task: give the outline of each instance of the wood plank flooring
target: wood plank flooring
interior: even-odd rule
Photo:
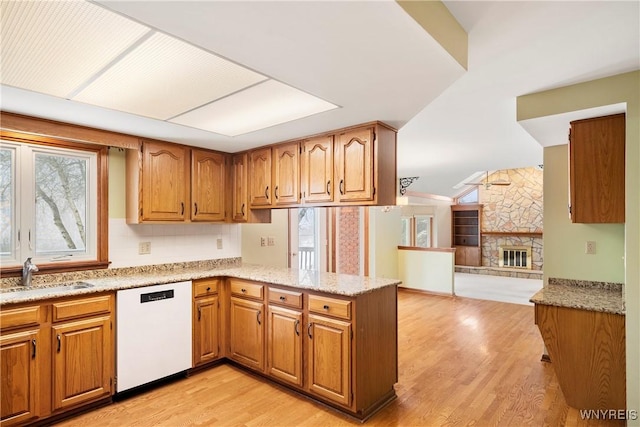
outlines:
[[[624,422],[584,421],[578,411],[568,407],[560,390],[551,364],[539,361],[544,345],[534,322],[533,307],[521,305],[456,297],[443,297],[401,290],[399,296],[399,380],[396,386],[398,398],[365,423],[369,426],[569,426],[624,425]],[[62,422],[60,426],[302,426],[356,426],[360,423],[230,365],[225,364]]]

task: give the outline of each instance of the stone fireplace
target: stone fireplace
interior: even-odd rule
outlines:
[[[498,257],[498,267],[505,268],[510,268],[531,269],[532,267],[531,247],[523,246],[499,246]]]

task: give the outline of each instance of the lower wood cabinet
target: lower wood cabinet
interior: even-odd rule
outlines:
[[[351,383],[351,323],[310,314],[308,329],[308,352],[307,357],[309,382],[308,387],[310,392],[345,406],[350,406],[352,402]]]
[[[302,312],[285,308],[274,306],[269,306],[268,313],[268,331],[267,342],[268,364],[267,373],[274,377],[299,387],[303,385],[302,366],[302,321],[303,317]]]
[[[264,303],[235,297],[231,297],[230,302],[230,316],[229,331],[230,343],[229,347],[230,351],[230,358],[251,368],[260,371],[264,371],[265,365],[265,359],[264,338],[265,332],[264,317]]]
[[[201,279],[193,281],[193,341],[192,345],[193,353],[193,366],[196,367],[219,359],[221,355],[220,348],[221,325],[220,318],[220,298],[219,293],[220,279]]]
[[[42,342],[39,329],[5,334],[0,337],[0,365],[1,387],[0,391],[1,399],[1,422],[2,426],[23,423],[36,418],[39,414],[39,407],[38,402],[40,387],[40,370],[42,369],[43,359],[38,351],[38,345]]]
[[[112,323],[115,301],[114,293],[90,296],[62,298],[27,304],[5,305],[0,313],[1,326],[0,347],[1,389],[2,393],[1,426],[21,425],[50,417],[111,396],[113,388],[114,364],[114,337]]]
[[[53,362],[53,411],[67,408],[111,394],[111,389],[113,358],[113,352],[110,315],[52,326],[52,333],[54,353]]]

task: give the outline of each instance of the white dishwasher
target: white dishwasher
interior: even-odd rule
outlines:
[[[192,364],[192,281],[174,283],[122,290],[117,292],[117,300],[116,369],[117,373],[116,392],[120,392],[190,369]]]

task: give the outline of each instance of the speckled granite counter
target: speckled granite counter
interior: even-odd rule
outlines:
[[[396,279],[386,279],[302,270],[233,263],[217,265],[207,265],[186,263],[173,268],[149,267],[122,269],[121,274],[111,274],[105,277],[93,277],[81,274],[63,276],[65,280],[53,282],[38,283],[28,290],[19,286],[4,286],[0,295],[0,305],[14,303],[40,300],[64,296],[80,295],[160,284],[211,277],[231,277],[305,289],[347,296],[355,296],[377,289],[402,283]],[[91,287],[78,289],[62,288],[60,287],[78,281],[90,284]],[[104,274],[109,274],[107,270]]]
[[[573,308],[624,315],[625,311],[622,289],[623,285],[618,283],[596,282],[551,278],[549,278],[547,285],[541,290],[531,297],[530,302],[537,304]]]

